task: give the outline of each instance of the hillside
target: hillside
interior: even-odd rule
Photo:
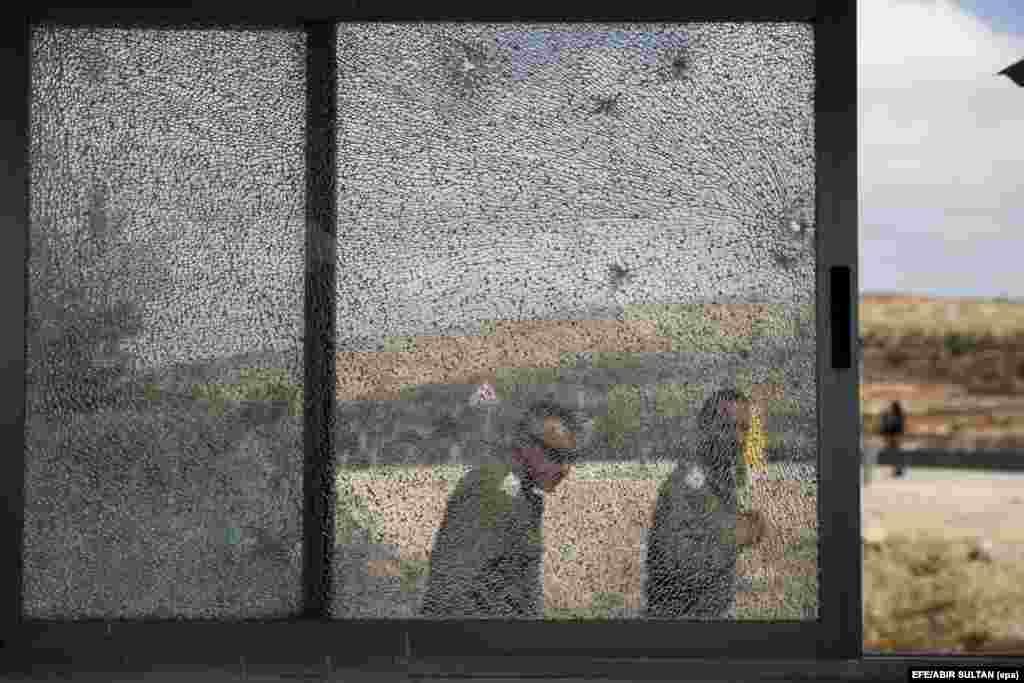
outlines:
[[[875,428],[874,417],[893,400],[900,400],[908,411],[909,446],[969,448],[1024,448],[1024,304],[1008,301],[865,294],[861,299],[860,320],[864,367],[862,394],[866,433],[870,434]]]

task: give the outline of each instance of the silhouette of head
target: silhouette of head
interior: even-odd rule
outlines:
[[[750,398],[742,392],[733,388],[726,388],[716,392],[703,404],[699,417],[699,428],[703,434],[720,438],[735,438],[740,444],[751,427],[752,419],[752,406]]]
[[[727,388],[716,392],[703,404],[698,419],[698,426],[700,431],[699,454],[703,464],[708,470],[712,481],[720,483],[724,488],[730,488],[730,483],[735,475],[735,467],[745,438],[751,427],[752,419],[752,406],[750,398],[742,392],[733,388]]]
[[[546,492],[552,492],[570,472],[572,467],[578,459],[583,445],[585,424],[580,416],[550,401],[541,401],[532,405],[526,412],[517,429],[516,448],[516,461],[523,465],[524,485],[530,487],[535,486]]]

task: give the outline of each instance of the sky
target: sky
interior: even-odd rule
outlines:
[[[943,296],[1024,296],[1021,256],[1024,252],[1024,97],[1024,89],[996,72],[1024,57],[1024,7],[1013,8],[1018,0],[860,0],[858,4],[858,76],[860,169],[860,284],[862,292],[899,292]]]

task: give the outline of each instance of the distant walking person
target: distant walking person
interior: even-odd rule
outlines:
[[[748,464],[744,458],[743,447],[752,424],[752,405],[750,399],[739,391],[728,389],[717,392],[703,405],[698,418],[699,435],[694,459],[682,459],[659,489],[647,546],[645,592],[648,618],[687,619],[713,619],[731,617],[735,606],[736,565],[739,549],[759,543],[768,530],[765,520],[758,511],[739,511],[738,491],[746,484]]]
[[[421,611],[422,616],[441,619],[541,619],[544,615],[541,560],[543,551],[542,522],[545,495],[552,492],[568,475],[591,431],[580,416],[551,402],[542,401],[529,408],[518,426],[513,447],[498,461],[479,466],[465,475],[450,498],[432,550],[429,574]]]
[[[899,401],[893,401],[890,407],[881,417],[880,433],[886,438],[886,449],[899,451],[901,440],[905,432],[905,422],[903,410]],[[898,464],[895,470],[894,477],[902,477],[905,473],[905,466],[902,464]]]

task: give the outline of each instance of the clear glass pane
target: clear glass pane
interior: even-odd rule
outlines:
[[[68,620],[103,618],[233,618],[285,616],[300,610],[302,526],[302,372],[305,127],[304,36],[298,32],[91,30],[47,27],[32,35],[30,290],[24,602],[26,618]]]
[[[339,34],[339,378],[337,618],[476,617],[619,619],[645,617],[649,544],[662,548],[681,598],[668,606],[670,619],[817,619],[814,73],[812,26],[800,24],[601,25],[344,25]],[[525,408],[546,397],[573,413],[579,463],[552,492],[538,495],[514,457]],[[732,426],[744,423],[742,439],[697,423],[698,412],[715,390],[732,385],[749,397],[753,411],[733,411]],[[655,540],[653,514],[666,481],[662,531]],[[471,399],[483,382],[495,388],[495,401]],[[759,544],[736,546],[761,532],[754,510],[769,527]],[[719,473],[709,459],[725,452],[731,464]]]

